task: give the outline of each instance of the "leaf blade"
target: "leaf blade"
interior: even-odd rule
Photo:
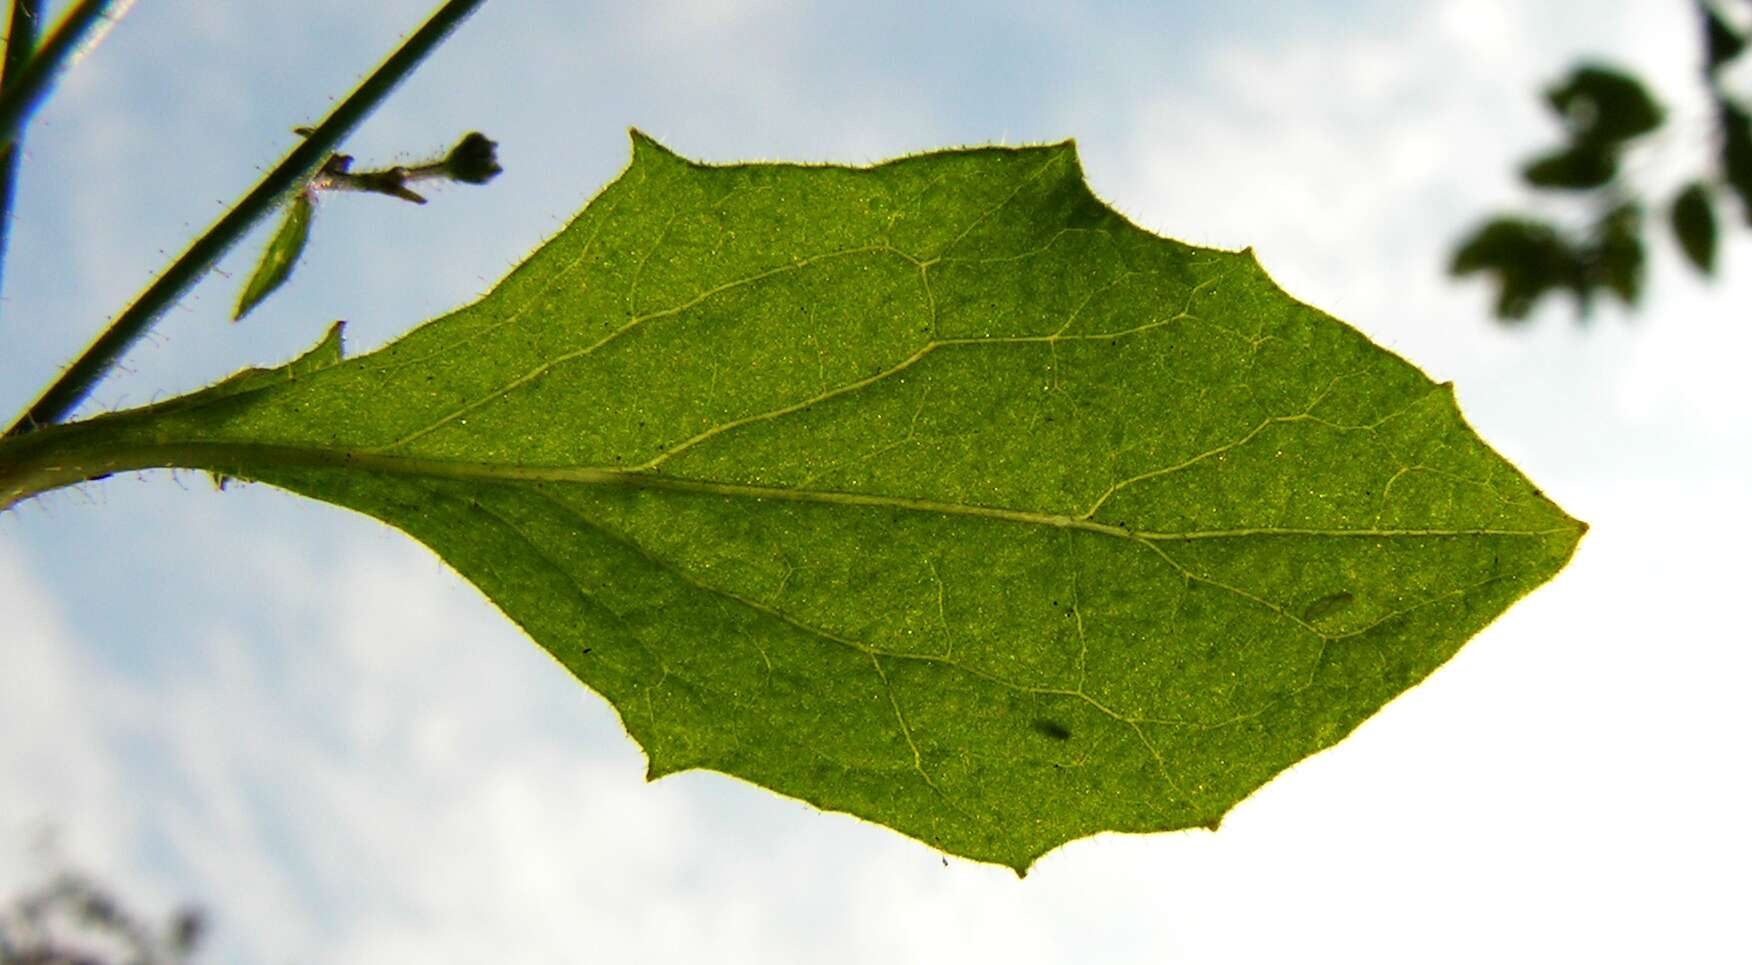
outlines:
[[[1689,184],[1674,198],[1669,213],[1670,225],[1685,257],[1697,271],[1706,276],[1713,276],[1718,246],[1718,231],[1711,194],[1707,184],[1697,181]]]
[[[1249,254],[1192,248],[1138,230],[1089,193],[1070,146],[942,152],[869,168],[691,164],[639,135],[630,169],[490,295],[370,355],[92,426],[150,458],[267,482],[378,517],[431,546],[617,711],[650,760],[650,776],[705,767],[884,824],[947,851],[1024,870],[1043,852],[1090,833],[1208,827],[1273,774],[1340,738],[1566,562],[1583,530],[1466,427],[1451,392],[1341,323],[1283,295]]]
[[[314,203],[308,190],[299,190],[287,205],[286,213],[276,231],[264,248],[255,268],[240,295],[232,321],[240,321],[288,280],[308,241]]]
[[[1706,53],[1704,71],[1706,79],[1713,83],[1717,75],[1743,52],[1746,45],[1746,37],[1735,30],[1709,2],[1699,4],[1704,23]]]

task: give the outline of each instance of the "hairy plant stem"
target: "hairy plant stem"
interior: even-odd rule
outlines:
[[[111,17],[112,8],[120,6],[124,13],[132,0],[81,0],[15,75],[8,69],[4,86],[0,90],[0,146],[11,147],[19,136],[29,117],[46,97],[61,70],[94,29]],[[20,4],[15,4],[13,24],[17,25]],[[13,57],[10,48],[7,54],[8,66]]]
[[[214,262],[325,162],[335,146],[465,18],[485,0],[448,0],[414,34],[287,155],[285,159],[182,254],[117,317],[4,434],[10,438],[63,420],[88,394],[109,369]]]
[[[39,13],[36,0],[14,0],[9,25],[3,66],[0,66],[0,92],[8,89],[16,83],[35,48],[37,38]],[[13,143],[0,150],[0,267],[4,266],[21,150],[19,139],[15,138]]]

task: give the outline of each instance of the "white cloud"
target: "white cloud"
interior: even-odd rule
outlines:
[[[165,878],[145,872],[132,860],[144,829],[142,815],[122,803],[131,800],[124,777],[113,710],[128,688],[88,658],[61,618],[54,595],[36,579],[24,554],[13,543],[0,540],[0,718],[0,866],[0,900],[44,883],[48,876],[67,870],[83,871],[120,890],[131,909],[157,915],[179,906],[183,897]]]
[[[1516,15],[1524,13],[1507,0],[1448,0],[1435,4],[1433,16],[1441,31],[1468,60],[1499,70],[1504,68],[1517,69],[1514,65],[1527,63],[1529,53],[1524,21]]]

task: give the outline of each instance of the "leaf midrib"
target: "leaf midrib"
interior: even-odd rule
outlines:
[[[88,467],[95,473],[155,468],[184,468],[216,471],[248,478],[252,469],[273,468],[343,469],[464,482],[505,483],[559,483],[913,512],[984,519],[1095,533],[1127,540],[1151,542],[1177,542],[1256,537],[1372,538],[1376,539],[1493,537],[1538,538],[1574,531],[1569,525],[1530,530],[1486,527],[1421,528],[1369,527],[1348,528],[1250,527],[1172,531],[1145,530],[1066,514],[880,494],[746,484],[598,467],[562,466],[527,466],[390,455],[372,451],[277,444],[187,442],[120,447],[105,454],[104,465]]]

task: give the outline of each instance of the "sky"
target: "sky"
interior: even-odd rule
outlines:
[[[65,862],[89,870],[155,913],[193,900],[213,916],[209,962],[748,961],[1266,962],[1747,961],[1752,799],[1744,766],[1751,634],[1738,604],[1752,532],[1752,394],[1742,364],[1752,351],[1752,236],[1731,216],[1720,281],[1702,284],[1658,241],[1645,306],[1633,316],[1606,305],[1584,325],[1559,301],[1512,331],[1490,321],[1487,289],[1444,277],[1451,241],[1488,210],[1526,203],[1513,168],[1556,136],[1534,92],[1581,55],[1637,67],[1685,126],[1700,117],[1695,24],[1680,2],[1486,1],[838,4],[751,0],[625,3],[489,2],[346,143],[362,164],[416,160],[479,128],[498,141],[506,173],[487,187],[450,186],[422,208],[370,196],[326,201],[294,281],[239,326],[226,320],[262,235],[223,259],[92,397],[88,414],[144,403],[295,354],[341,317],[358,352],[485,291],[625,167],[633,125],[691,158],[863,163],[946,145],[1076,140],[1093,190],[1143,227],[1197,244],[1253,248],[1281,286],[1447,381],[1476,430],[1590,529],[1572,565],[1336,747],[1290,769],[1231,812],[1220,831],[1086,838],[1046,856],[1025,879],[710,773],[643,782],[644,760],[613,714],[425,549],[379,523],[261,487],[214,488],[198,474],[143,473],[56,492],[0,516],[0,895]],[[15,412],[148,280],[430,11],[423,0],[241,4],[166,0],[140,5],[68,75],[30,129],[0,308],[0,407]],[[1696,163],[1681,137],[1649,177]]]

